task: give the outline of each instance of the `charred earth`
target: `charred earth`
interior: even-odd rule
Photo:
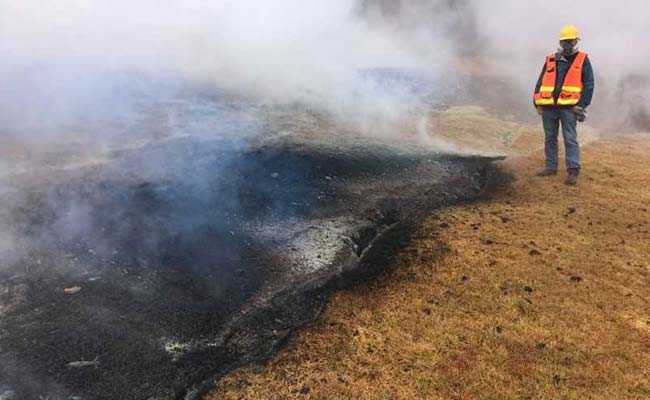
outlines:
[[[117,152],[100,163],[6,176],[0,190],[2,234],[14,244],[0,248],[0,394],[20,399],[174,399],[198,397],[218,377],[245,363],[267,359],[295,329],[314,319],[326,303],[328,294],[334,287],[380,272],[391,249],[404,243],[420,215],[436,208],[477,198],[499,173],[492,157],[443,155],[414,146],[397,146],[351,136],[311,137],[270,133],[262,140],[239,141],[231,138],[195,136],[168,138]]]

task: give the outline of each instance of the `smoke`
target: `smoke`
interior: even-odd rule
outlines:
[[[589,52],[599,81],[592,115],[619,125],[643,125],[647,120],[647,65],[650,57],[645,45],[650,11],[643,0],[631,0],[624,3],[581,0],[559,3],[507,0],[488,2],[473,0],[345,0],[221,1],[185,0],[174,2],[116,0],[109,4],[90,0],[44,1],[27,0],[18,2],[0,1],[0,136],[38,139],[53,144],[62,139],[82,141],[85,146],[104,148],[107,140],[149,130],[156,139],[182,130],[172,120],[179,110],[169,106],[188,86],[216,88],[267,104],[305,103],[347,118],[397,118],[422,101],[407,84],[388,86],[372,72],[408,71],[407,78],[432,81],[433,97],[444,97],[452,86],[464,93],[451,100],[476,102],[530,116],[530,92],[546,54],[557,48],[556,33],[563,24],[572,23],[583,29],[582,48]],[[618,117],[609,116],[613,105],[619,108]],[[157,127],[151,127],[152,113],[158,117]]]
[[[435,104],[474,103],[523,119],[535,118],[530,95],[545,55],[557,49],[557,31],[569,22],[583,29],[582,48],[589,53],[597,75],[596,93],[589,122],[607,131],[650,130],[648,52],[646,43],[650,9],[643,0],[630,0],[622,4],[606,1],[576,0],[572,2],[448,0],[317,0],[161,1],[156,0],[99,2],[90,0],[50,0],[0,1],[0,178],[16,171],[29,171],[35,164],[58,167],[100,162],[117,150],[177,137],[230,137],[244,141],[264,134],[268,126],[285,125],[268,123],[277,108],[287,110],[280,119],[294,125],[304,122],[295,110],[318,110],[331,120],[354,121],[355,134],[399,135],[404,127],[412,126],[421,143],[445,152],[459,149],[434,137],[415,108]],[[137,173],[146,180],[170,158],[163,157],[143,163]],[[0,238],[0,251],[17,247],[15,237],[5,232]],[[305,119],[317,127],[322,118]]]
[[[583,30],[582,48],[589,53],[597,75],[596,95],[589,115],[593,124],[613,130],[650,130],[648,53],[646,42],[650,10],[643,0],[616,2],[577,0],[569,3],[505,0],[487,2],[476,0],[285,0],[272,2],[261,0],[220,1],[186,0],[172,2],[115,0],[111,4],[88,0],[0,1],[0,175],[30,169],[36,161],[55,166],[92,162],[117,149],[176,137],[237,137],[243,140],[263,134],[271,108],[301,104],[303,109],[325,111],[331,119],[356,120],[360,132],[399,134],[401,120],[410,117],[422,142],[445,151],[457,151],[436,138],[424,140],[430,133],[416,122],[421,116],[408,114],[415,107],[443,101],[447,103],[475,103],[524,119],[533,117],[531,92],[545,55],[557,49],[556,35],[562,24],[573,23]],[[144,165],[139,173],[146,176],[168,160],[164,158]],[[0,238],[0,248],[8,248],[14,240],[6,235]],[[296,122],[296,115],[283,118]]]
[[[0,1],[0,55],[1,59],[0,127],[5,135],[72,136],[99,139],[125,131],[149,109],[142,107],[142,99],[150,99],[157,104],[172,99],[189,84],[212,87],[253,98],[257,101],[287,104],[298,102],[310,103],[339,114],[399,114],[413,102],[408,90],[394,90],[387,94],[374,80],[365,79],[360,72],[377,68],[422,69],[429,76],[438,75],[450,48],[443,36],[431,29],[406,30],[399,26],[369,24],[359,12],[359,5],[353,0],[316,1],[285,0],[280,2],[257,0],[207,2],[200,0],[184,0],[179,2],[141,1],[136,3],[120,0],[108,4],[89,0],[47,1],[28,0],[19,2]]]
[[[643,42],[648,39],[647,24],[650,20],[650,10],[643,0],[633,0],[622,2],[577,0],[568,2],[550,4],[546,1],[536,0],[521,2],[513,0],[502,0],[489,3],[474,1],[480,19],[482,33],[490,40],[491,54],[499,59],[504,67],[514,66],[516,72],[523,65],[530,65],[534,61],[541,66],[545,54],[555,51],[558,47],[557,34],[563,25],[572,24],[581,28],[583,39],[579,44],[584,50],[589,52],[603,75],[612,75],[616,78],[626,74],[647,71],[648,51],[644,49]]]
[[[647,27],[650,22],[650,8],[645,0],[631,0],[623,2],[578,0],[564,2],[500,0],[488,2],[473,0],[485,47],[485,54],[491,69],[510,80],[523,93],[530,94],[542,67],[544,56],[558,49],[557,34],[562,26],[569,24],[577,25],[582,31],[583,39],[580,43],[581,49],[589,53],[596,76],[596,91],[590,116],[596,125],[601,124],[614,132],[621,129],[650,130],[647,118],[649,107],[648,89],[650,74],[647,67],[650,62],[650,53],[646,44],[650,36]],[[519,101],[531,103],[526,98]]]

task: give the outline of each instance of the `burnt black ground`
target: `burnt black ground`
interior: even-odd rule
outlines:
[[[337,287],[382,271],[395,246],[403,245],[422,214],[446,205],[477,199],[497,172],[492,158],[443,155],[409,145],[390,145],[337,132],[335,127],[316,138],[267,132],[269,122],[259,116],[277,112],[254,104],[192,89],[176,95],[154,90],[135,115],[124,115],[108,128],[101,122],[81,127],[93,140],[69,148],[62,144],[46,154],[47,168],[5,177],[0,183],[0,396],[13,391],[15,399],[161,399],[192,398],[221,375],[242,364],[268,358],[296,328],[314,319],[326,302],[329,291]],[[126,144],[97,163],[84,163],[87,145],[115,130],[107,144]],[[287,113],[290,131],[301,123],[319,125],[319,120]],[[439,92],[415,79],[414,90]],[[69,368],[71,362],[97,360],[95,365]],[[14,166],[30,171],[33,160],[29,157]],[[413,81],[412,77],[398,74],[388,81]],[[81,287],[81,292],[67,296],[64,288]],[[130,146],[135,142],[150,143],[139,147]]]
[[[241,364],[269,357],[294,329],[313,319],[323,307],[333,283],[363,277],[380,267],[383,248],[396,239],[386,232],[412,224],[418,212],[478,197],[494,170],[493,159],[420,153],[367,144],[322,146],[307,142],[278,141],[234,150],[232,142],[175,140],[117,155],[112,161],[101,166],[71,171],[15,186],[3,194],[13,234],[29,240],[19,253],[3,255],[0,282],[0,390],[14,390],[18,399],[67,399],[77,395],[84,399],[171,399],[194,395],[203,384]],[[96,360],[97,366],[70,368],[68,362]],[[81,286],[78,294],[64,295],[63,288]]]

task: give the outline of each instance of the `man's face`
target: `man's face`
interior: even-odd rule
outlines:
[[[564,40],[560,41],[560,45],[562,49],[563,49],[565,53],[571,53],[576,46],[578,42],[577,38],[572,40]]]

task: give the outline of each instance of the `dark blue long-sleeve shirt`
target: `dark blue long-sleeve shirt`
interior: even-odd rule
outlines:
[[[588,56],[583,65],[582,77],[583,89],[579,103],[576,105],[586,108],[590,105],[594,94],[595,82],[593,69]],[[556,102],[560,95],[562,86],[567,73],[577,54],[577,53],[570,56],[557,55],[557,74],[554,95]],[[535,89],[535,93],[538,93],[541,86],[543,77],[546,68],[546,64],[545,62],[538,79]],[[559,107],[568,107],[566,106],[556,106]]]

